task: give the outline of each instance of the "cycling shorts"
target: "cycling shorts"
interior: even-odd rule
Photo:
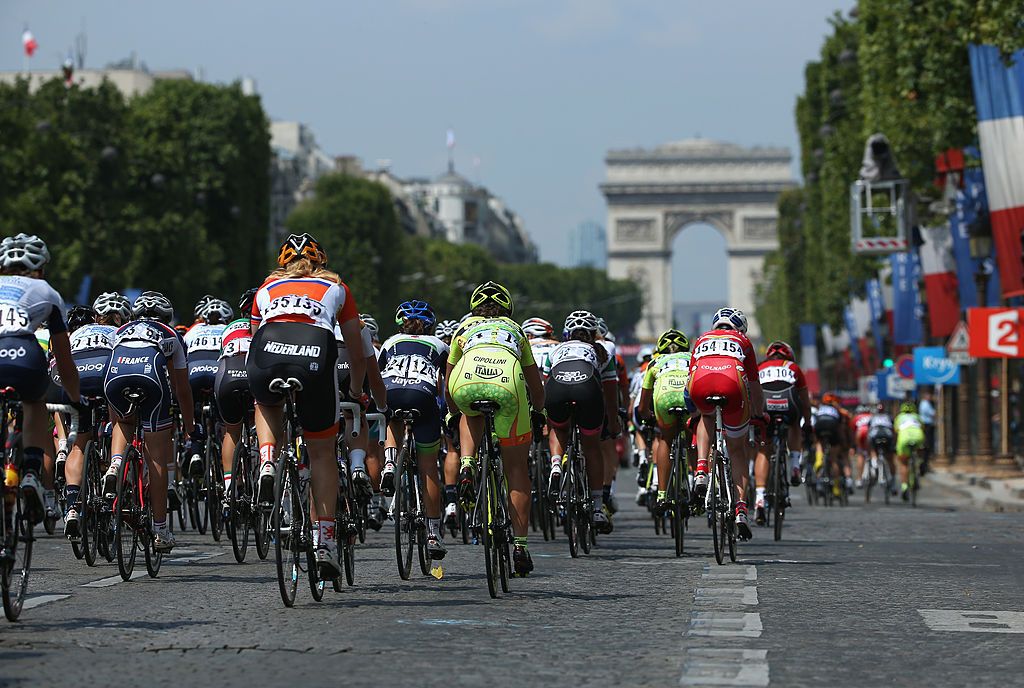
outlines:
[[[800,417],[799,409],[794,392],[794,388],[790,386],[779,390],[773,390],[763,389],[767,413],[773,417],[777,416],[782,418],[787,426],[791,426],[799,423]]]
[[[33,334],[0,337],[0,387],[10,387],[16,390],[23,402],[35,402],[43,400],[51,381],[47,371],[47,358]]]
[[[285,380],[295,377],[304,387],[296,396],[299,420],[308,437],[312,439],[325,438],[338,434],[339,404],[336,370],[337,349],[333,332],[307,323],[287,322],[270,322],[260,326],[253,337],[247,357],[246,366],[250,389],[256,403],[267,406],[280,406],[285,401],[280,393],[269,391],[270,383],[277,378]]]
[[[866,426],[857,427],[855,434],[855,441],[857,449],[865,451],[868,449],[868,427]]]
[[[706,401],[709,396],[724,396],[728,401],[723,409],[723,430],[728,437],[736,438],[745,436],[750,418],[750,405],[748,388],[742,367],[736,359],[728,358],[708,357],[697,362],[691,374],[689,396],[698,411],[703,415],[715,415],[715,406]]]
[[[552,368],[545,386],[545,406],[550,426],[559,429],[568,429],[571,418],[574,419],[582,434],[590,436],[601,433],[605,418],[603,394],[601,383],[591,367],[588,374],[585,361],[567,361]],[[573,383],[561,381],[568,379],[578,379]]]
[[[454,367],[448,386],[452,399],[458,408],[467,416],[480,416],[479,412],[470,408],[472,402],[485,400],[497,403],[500,407],[495,415],[495,429],[501,444],[507,446],[518,446],[531,441],[531,425],[530,410],[521,363],[513,353],[504,349],[479,346],[467,351]]]
[[[413,425],[414,436],[418,451],[434,451],[439,447],[441,432],[441,420],[436,396],[414,388],[397,387],[387,389],[387,400],[388,408],[395,410],[414,410],[420,412]]]
[[[899,456],[909,456],[914,448],[923,448],[925,440],[923,429],[917,428],[906,428],[899,431],[897,436],[896,453]]]
[[[680,417],[669,412],[671,408],[686,408],[689,414],[696,410],[687,393],[687,387],[689,380],[689,372],[684,370],[669,370],[661,372],[656,378],[653,393],[653,405],[656,419],[660,429],[666,431],[677,429]]]
[[[203,392],[213,391],[219,368],[218,359],[219,353],[215,351],[198,351],[188,355],[187,365],[189,382],[194,400],[199,399]]]
[[[234,425],[242,422],[246,412],[252,408],[252,402],[245,363],[245,355],[237,355],[219,360],[219,366],[214,385],[214,390],[217,410],[222,421],[227,424]]]
[[[895,443],[895,436],[893,431],[888,428],[878,428],[873,431],[869,431],[869,443],[877,450],[880,448],[886,450],[891,449]]]
[[[814,427],[814,432],[819,441],[827,441],[834,446],[839,445],[841,440],[839,419],[830,417],[819,417],[815,420]]]
[[[118,346],[113,351],[104,386],[104,394],[111,410],[123,419],[136,412],[144,432],[156,432],[169,429],[173,424],[170,410],[172,395],[167,382],[166,359],[156,347],[134,347]],[[145,396],[141,402],[134,405],[124,394],[129,391],[140,392]]]

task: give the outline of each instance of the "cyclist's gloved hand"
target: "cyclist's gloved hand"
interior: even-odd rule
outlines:
[[[386,421],[390,421],[394,415],[394,411],[387,406],[386,405],[382,407],[378,405],[376,410],[380,413],[384,415]]]
[[[459,434],[459,425],[462,414],[459,412],[448,412],[445,417],[445,425],[448,431],[449,436],[457,438]]]
[[[532,427],[534,434],[543,434],[543,429],[546,423],[546,417],[542,412],[536,411],[532,411],[531,414]]]
[[[195,425],[192,431],[189,436],[190,440],[193,444],[202,444],[205,440],[205,435],[203,429],[201,425]]]

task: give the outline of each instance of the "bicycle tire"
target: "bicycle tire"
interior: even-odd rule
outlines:
[[[215,542],[220,542],[224,530],[223,507],[223,486],[224,482],[222,462],[220,447],[217,443],[213,442],[211,437],[208,441],[210,445],[207,451],[207,509],[209,516],[209,525],[211,534]]]
[[[98,457],[94,457],[95,447],[95,440],[88,440],[83,452],[82,479],[81,491],[79,499],[81,505],[80,512],[80,533],[83,558],[89,567],[95,566],[97,553],[96,508],[94,501],[94,489],[97,483],[93,475],[98,463]]]
[[[153,531],[152,525],[153,521],[150,501],[147,494],[146,505],[143,517],[142,531],[146,534],[143,540],[144,555],[147,572],[150,578],[156,578],[161,568],[163,557],[163,553],[155,551],[154,543],[152,535]]]
[[[22,610],[27,592],[31,566],[34,538],[32,522],[22,513],[20,496],[16,501],[17,505],[11,521],[11,530],[5,534],[9,549],[13,547],[14,553],[13,561],[6,562],[2,578],[2,602],[6,618],[13,623],[18,619]]]
[[[231,485],[228,491],[229,518],[226,527],[227,533],[232,544],[232,551],[237,563],[243,563],[246,558],[252,520],[252,496],[251,477],[246,458],[249,449],[244,441],[240,441],[236,446],[232,460],[232,476]]]
[[[723,498],[722,503],[722,533],[726,540],[729,560],[735,564],[736,558],[737,530],[735,523],[735,506],[731,499],[727,503]],[[732,476],[726,472],[725,462],[724,461],[718,466],[721,473],[719,479],[723,486],[727,485],[726,480],[731,480]],[[728,490],[723,490],[723,492],[728,492]]]
[[[908,490],[910,494],[910,502],[912,508],[916,508],[917,504],[918,480],[919,482],[917,451],[916,449],[911,452],[911,455],[908,460]]]
[[[594,543],[593,506],[590,495],[590,491],[585,468],[580,461],[575,461],[578,488],[577,496],[579,527],[579,538],[580,548],[584,554],[590,554]]]
[[[275,561],[280,595],[286,608],[294,605],[297,590],[300,567],[296,554],[298,537],[297,528],[301,528],[301,511],[298,505],[298,490],[292,485],[297,479],[297,475],[290,465],[293,460],[287,452],[278,461],[275,479],[275,501],[271,511],[271,524],[275,549]],[[286,530],[284,516],[286,508],[290,517]]]
[[[720,460],[717,448],[713,455],[713,463],[715,467],[710,473],[710,481],[708,487],[710,497],[709,514],[711,524],[715,561],[721,566],[724,562],[724,523],[721,517],[719,486],[717,466]]]
[[[409,509],[412,502],[409,486],[409,476],[406,463],[408,454],[408,448],[404,446],[396,461],[395,485],[396,489],[393,503],[395,535],[395,547],[396,559],[401,580],[409,580],[411,573],[412,553],[415,536],[414,527]]]
[[[685,537],[684,514],[685,507],[684,502],[683,484],[686,479],[682,462],[684,458],[680,456],[679,445],[673,453],[673,463],[670,481],[671,498],[674,506],[671,514],[674,545],[675,545],[675,557],[683,556]],[[676,443],[681,442],[677,437]]]
[[[133,571],[137,553],[138,535],[136,524],[138,513],[138,501],[135,493],[137,483],[134,450],[130,448],[123,460],[123,467],[117,484],[114,516],[115,548],[119,574],[124,581],[130,580]]]
[[[766,511],[773,515],[773,536],[775,541],[781,541],[786,507],[786,487],[785,483],[787,479],[781,454],[776,457],[772,473],[772,507]]]
[[[490,479],[489,438],[485,438],[482,444],[483,453],[479,462],[482,473],[478,491],[477,509],[482,519],[482,524],[480,537],[485,556],[485,568],[489,595],[493,599],[497,599],[499,586],[498,579],[499,573],[498,555],[494,540],[494,507],[489,486]]]
[[[893,480],[892,472],[890,471],[888,463],[883,453],[879,453],[879,458],[882,465],[882,473],[885,478],[884,489],[884,504],[890,505],[891,491]]]
[[[576,474],[574,468],[575,461],[574,450],[570,447],[570,454],[565,462],[560,493],[564,507],[564,526],[568,542],[571,558],[578,558],[580,550],[580,531],[579,516],[576,504],[578,496],[579,487],[576,483]]]
[[[506,594],[510,592],[510,577],[512,568],[509,551],[509,546],[511,539],[510,524],[507,510],[508,502],[504,487],[504,475],[500,475],[495,471],[491,471],[491,478],[496,527],[495,532],[494,545],[498,553],[498,564],[500,585],[502,592]]]

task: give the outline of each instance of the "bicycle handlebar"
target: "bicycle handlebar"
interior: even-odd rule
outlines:
[[[69,447],[73,446],[77,438],[79,423],[79,412],[74,406],[67,404],[48,404],[46,406],[48,412],[55,413],[67,413],[70,417],[70,421],[68,425],[66,441]]]
[[[362,412],[362,406],[357,402],[344,402],[344,401],[339,404],[341,411],[348,411],[352,413],[353,419],[353,424],[351,433],[351,437],[358,437],[361,428],[360,415]]]
[[[366,413],[365,416],[367,423],[376,422],[378,423],[378,444],[382,446],[386,443],[387,429],[387,424],[385,414],[377,412],[375,413]]]

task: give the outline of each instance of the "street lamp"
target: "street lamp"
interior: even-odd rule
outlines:
[[[977,261],[978,268],[975,274],[978,307],[984,307],[987,303],[987,289],[990,276],[990,269],[987,262],[991,254],[992,242],[991,224],[987,215],[981,215],[969,228],[969,246],[971,257]],[[978,405],[978,454],[981,463],[990,464],[993,459],[991,425],[990,368],[988,358],[979,358],[976,381],[976,397]]]

